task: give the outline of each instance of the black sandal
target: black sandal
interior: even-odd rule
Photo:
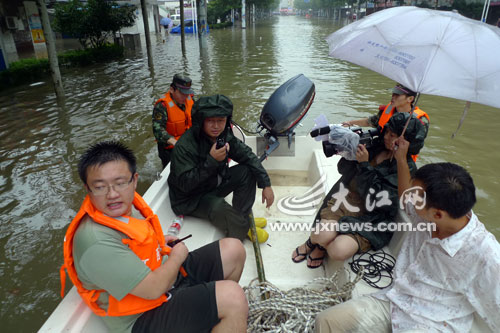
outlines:
[[[315,266],[311,265],[308,261],[307,266],[307,267],[311,269],[315,269],[321,267],[323,263],[323,261],[325,257],[326,249],[320,245],[318,244],[314,244],[316,248],[317,248],[322,251],[323,251],[323,255],[321,257],[313,258],[312,258],[310,254],[307,256],[310,261],[312,262],[321,260],[320,264]]]
[[[303,261],[307,258],[308,254],[312,252],[316,247],[316,246],[317,245],[312,243],[310,238],[308,238],[308,239],[305,243],[306,246],[309,250],[304,253],[300,253],[299,250],[299,248],[300,246],[295,249],[295,252],[296,256],[292,258],[292,261],[296,263],[299,263]],[[295,259],[300,256],[304,257],[300,259]]]

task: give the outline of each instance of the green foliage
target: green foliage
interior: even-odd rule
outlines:
[[[261,9],[265,10],[274,9],[278,7],[280,2],[280,0],[248,0],[246,1],[248,6],[255,5],[255,7]]]
[[[417,7],[424,8],[433,8],[433,6],[431,6],[428,2],[424,0],[425,1],[423,1],[416,5]]]
[[[210,25],[210,29],[220,29],[232,26],[232,22],[221,22],[223,23],[218,23]]]
[[[59,63],[66,66],[85,66],[94,63],[99,63],[108,61],[113,59],[122,58],[124,50],[122,46],[112,44],[114,45],[106,45],[96,48],[87,49],[81,50],[74,50],[68,51],[58,55]]]
[[[481,18],[483,7],[483,3],[477,2],[471,3],[467,3],[467,1],[463,0],[455,0],[452,5],[452,9],[456,9],[460,14],[470,18],[480,20]]]
[[[358,0],[311,0],[307,3],[302,0],[294,0],[294,8],[302,10],[311,10],[315,11],[321,9],[329,9],[343,7],[347,4],[348,6],[358,7]],[[469,2],[466,0],[454,0],[451,9],[456,9],[460,14],[473,19],[480,19],[482,11],[483,5],[481,2]],[[423,8],[434,8],[436,0],[421,0],[416,6]],[[404,0],[395,0],[392,4],[399,5],[404,5]],[[362,7],[368,0],[359,0],[359,5]],[[374,2],[383,3],[387,3],[389,0],[377,0]],[[439,8],[443,10],[451,10],[448,6],[447,8]]]
[[[305,10],[312,9],[311,2],[306,2],[303,0],[294,0],[294,8],[301,10]]]
[[[294,7],[298,9],[304,10],[308,10],[310,9],[314,11],[321,9],[335,8],[342,7],[346,4],[345,0],[311,0],[307,3],[302,0],[295,0],[294,3]],[[351,3],[353,1],[347,1],[347,2]],[[363,4],[365,1],[363,0]]]
[[[48,59],[41,59],[31,58],[29,59],[24,59],[14,62],[9,65],[9,69],[4,71],[0,72],[0,89],[8,87],[12,85],[17,85],[22,84],[28,82],[32,82],[37,81],[49,74],[49,63]]]
[[[38,81],[45,78],[50,72],[50,67],[48,59],[42,59],[30,58],[17,61],[10,64],[7,70],[0,72],[0,89],[4,89],[8,87]],[[85,66],[95,63],[99,63],[122,57],[124,52],[123,46],[115,45],[105,45],[100,47],[80,50],[73,50],[67,51],[58,55],[59,65],[68,67]]]
[[[241,0],[211,0],[207,6],[207,19],[211,26],[217,22],[217,19],[221,19],[222,22],[224,22],[226,18],[230,13],[231,9],[241,9]],[[255,5],[256,9],[267,10],[277,8],[279,4],[279,0],[247,0],[246,3],[248,7]]]
[[[136,18],[134,12],[137,8],[132,5],[123,6],[119,7],[116,3],[104,0],[89,0],[85,4],[77,0],[71,0],[66,3],[58,3],[55,7],[55,11],[54,30],[71,36],[78,39],[84,48],[90,47],[95,48],[102,46],[106,43],[107,38],[111,36],[122,28],[133,26]]]
[[[237,0],[214,0],[209,2],[208,1],[207,10],[207,21],[211,26],[216,23],[219,18],[224,22],[227,15],[230,13],[231,9],[237,9],[241,8],[241,1]]]

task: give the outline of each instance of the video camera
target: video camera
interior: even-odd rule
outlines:
[[[316,137],[321,135],[325,135],[322,142],[323,147],[323,151],[326,157],[330,157],[335,154],[339,154],[347,159],[352,160],[356,160],[356,152],[358,144],[364,144],[368,148],[372,147],[375,140],[379,137],[380,133],[378,128],[371,129],[364,131],[359,127],[352,127],[348,128],[335,124],[316,129],[310,132],[311,137]]]

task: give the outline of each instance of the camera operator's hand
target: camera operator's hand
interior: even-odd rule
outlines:
[[[359,144],[356,151],[356,159],[359,163],[364,162],[368,162],[369,160],[369,154],[364,144]]]
[[[219,162],[221,162],[225,159],[230,147],[229,148],[229,143],[227,143],[222,147],[220,149],[216,149],[216,143],[214,143],[213,146],[212,146],[209,154],[216,160]]]
[[[368,118],[365,118],[361,119],[353,120],[342,122],[342,126],[346,127],[357,126],[366,127],[370,127],[372,126]]]
[[[409,142],[405,140],[403,136],[401,136],[396,139],[393,150],[394,157],[395,157],[397,161],[402,161],[406,162],[406,157],[408,152],[409,146]]]

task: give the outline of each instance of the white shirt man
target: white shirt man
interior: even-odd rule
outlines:
[[[373,296],[379,299],[390,301],[390,314],[393,333],[418,328],[428,331],[457,332],[467,332],[471,329],[474,311],[478,314],[494,332],[500,332],[500,290],[498,279],[500,272],[500,246],[493,235],[487,231],[473,212],[466,226],[458,232],[444,239],[433,238],[430,231],[420,231],[410,232],[404,242],[397,258],[392,286]],[[425,223],[416,213],[413,205],[409,203],[406,210],[414,223]]]
[[[475,188],[471,177],[462,167],[449,163],[428,164],[418,170],[415,175],[414,179],[410,179],[405,158],[408,143],[400,137],[397,143],[399,147],[395,154],[398,164],[398,184],[400,196],[413,186],[420,189],[420,194],[425,192],[427,201],[420,207],[416,207],[410,201],[406,206],[406,211],[415,225],[419,223],[434,223],[436,231],[410,231],[397,258],[392,286],[379,293],[354,299],[326,310],[316,316],[316,332],[380,332],[384,331],[403,332],[413,331],[428,332],[470,332],[475,312],[481,317],[492,332],[500,332],[500,285],[497,280],[500,273],[500,245],[492,234],[488,232],[471,209],[475,202]]]

